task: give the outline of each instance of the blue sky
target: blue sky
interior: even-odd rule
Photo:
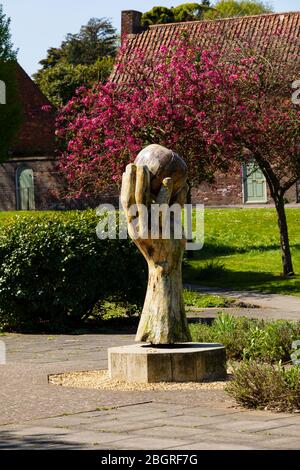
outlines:
[[[19,48],[19,62],[30,75],[38,69],[38,62],[46,56],[46,52],[49,47],[59,46],[67,33],[77,33],[81,25],[86,24],[91,17],[106,17],[111,18],[116,28],[120,31],[121,10],[133,9],[141,11],[146,11],[157,5],[170,7],[186,2],[183,0],[87,0],[0,0],[5,12],[12,20],[11,30],[15,46]],[[278,12],[296,11],[300,9],[298,0],[270,0],[269,4]]]

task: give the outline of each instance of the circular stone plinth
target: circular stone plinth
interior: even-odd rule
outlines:
[[[226,355],[225,348],[222,344],[204,343],[181,343],[170,346],[153,346],[149,344],[136,344],[128,346],[117,347],[108,349],[109,374],[111,379],[129,382],[143,383],[166,382],[197,382],[222,379],[226,378]]]

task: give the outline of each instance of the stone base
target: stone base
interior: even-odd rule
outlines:
[[[147,344],[138,344],[127,346],[117,347],[108,349],[109,373],[111,379],[129,382],[147,383],[160,382],[200,382],[206,380],[218,380],[226,378],[226,355],[225,348],[222,344],[204,343],[183,343],[172,346],[154,346]]]

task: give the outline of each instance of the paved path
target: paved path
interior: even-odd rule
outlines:
[[[10,335],[0,337],[7,347],[7,364],[0,366],[0,449],[187,449],[300,449],[300,415],[276,414],[268,412],[246,411],[237,408],[224,392],[216,390],[186,391],[125,392],[64,388],[47,384],[47,374],[72,370],[84,370],[107,368],[107,347],[133,343],[133,335],[102,335]]]
[[[267,294],[251,291],[239,291],[220,288],[204,287],[190,284],[186,284],[185,287],[198,292],[207,293],[214,295],[220,295],[223,297],[227,297],[234,298],[238,301],[248,305],[252,305],[257,307],[257,309],[244,309],[238,310],[233,307],[232,312],[237,312],[237,314],[245,314],[246,316],[261,317],[278,319],[300,320],[300,297],[287,295]],[[222,310],[220,307],[218,310]],[[230,311],[227,308],[226,311]]]
[[[217,317],[220,312],[225,312],[234,316],[241,317],[246,317],[252,319],[277,320],[282,319],[292,321],[300,321],[300,314],[288,312],[283,311],[279,309],[253,308],[238,308],[232,307],[220,308],[222,307],[214,308],[198,308],[192,307],[187,310],[187,316],[191,322],[197,322],[204,319],[209,321]]]

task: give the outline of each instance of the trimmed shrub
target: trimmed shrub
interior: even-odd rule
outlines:
[[[70,323],[80,321],[88,317],[96,304],[105,299],[140,305],[144,296],[146,285],[146,264],[131,240],[99,240],[96,234],[96,227],[100,219],[93,210],[82,212],[74,211],[70,212],[39,214],[13,217],[0,227],[0,326],[12,329],[24,329],[42,325],[49,329],[56,329]]]
[[[294,366],[286,368],[280,364],[276,366],[268,364],[257,363],[252,361],[248,362],[246,361],[234,370],[234,379],[226,388],[227,393],[243,406],[249,408],[266,409],[278,411],[300,411],[300,366]]]

